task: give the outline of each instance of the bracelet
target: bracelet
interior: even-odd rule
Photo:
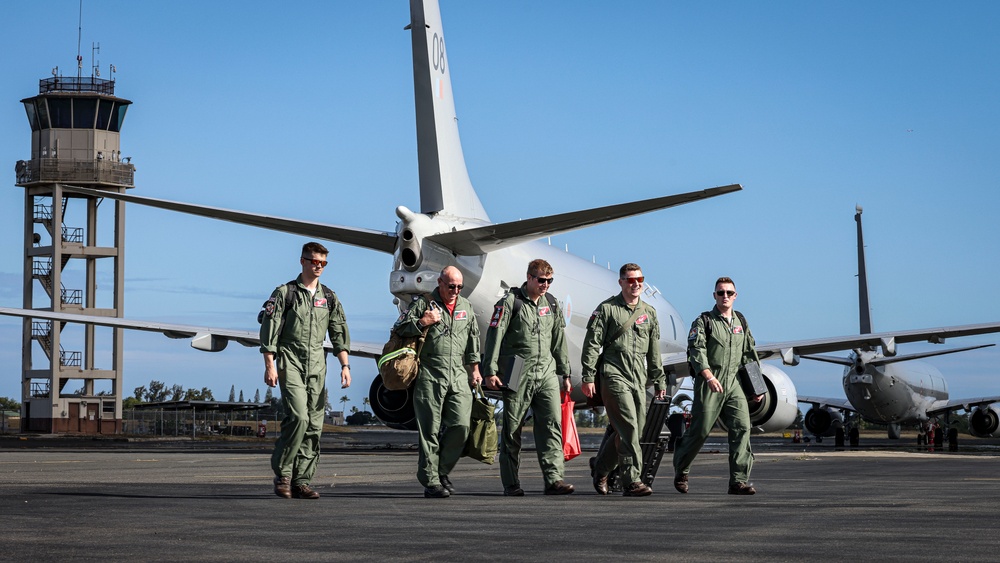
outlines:
[[[342,369],[347,368],[348,370],[350,369],[350,365],[349,364],[345,364],[341,366]]]

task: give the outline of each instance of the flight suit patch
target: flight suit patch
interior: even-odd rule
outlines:
[[[648,322],[648,315],[644,314],[637,318],[635,322],[636,325],[642,325]]]
[[[455,311],[454,316],[453,315],[454,320],[467,320],[467,311],[461,310],[459,311]]]
[[[689,333],[688,338],[689,341],[693,341],[695,340],[697,336],[697,332],[698,332],[696,328],[692,328]]]
[[[742,326],[738,325],[737,325],[733,327],[732,332],[734,334],[742,334],[743,330]]]
[[[327,299],[325,298],[314,299],[314,307],[326,307],[327,305]]]
[[[503,305],[497,305],[491,319],[489,326],[493,328],[497,327],[502,317],[504,309]]]
[[[544,306],[539,308],[539,316],[549,316],[551,312],[550,307],[546,306]]]
[[[269,317],[272,316],[275,308],[275,299],[272,297],[265,302],[264,309],[265,314]]]

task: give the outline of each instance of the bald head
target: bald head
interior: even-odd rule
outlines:
[[[438,286],[439,292],[445,303],[450,304],[455,303],[462,289],[463,283],[463,276],[460,270],[453,266],[448,266],[443,269],[438,279]]]

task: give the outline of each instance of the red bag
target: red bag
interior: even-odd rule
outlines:
[[[562,436],[564,455],[564,460],[568,461],[576,457],[581,454],[581,449],[574,416],[575,404],[568,393],[562,392]]]

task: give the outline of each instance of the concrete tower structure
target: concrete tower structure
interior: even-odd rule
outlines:
[[[114,317],[123,317],[124,291],[125,203],[69,193],[62,186],[75,185],[121,193],[134,186],[134,166],[121,154],[120,133],[130,101],[114,96],[114,79],[56,76],[39,81],[39,95],[22,100],[31,130],[31,159],[16,162],[16,185],[25,188],[23,308]],[[22,337],[22,431],[62,433],[111,434],[122,431],[123,330],[25,319]]]

